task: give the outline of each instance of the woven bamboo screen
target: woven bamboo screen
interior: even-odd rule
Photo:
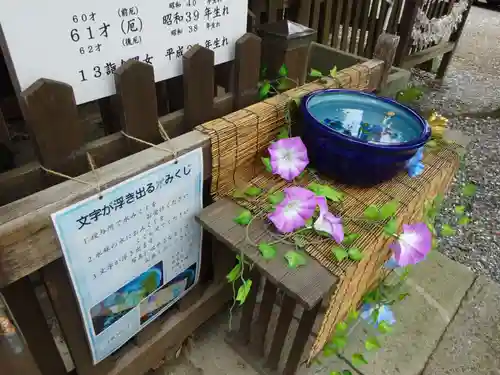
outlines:
[[[329,80],[325,83],[310,83],[200,126],[196,129],[210,135],[212,143],[212,195],[215,200],[232,194],[235,189],[242,189],[250,185],[273,191],[280,190],[288,186],[286,182],[264,171],[260,158],[285,122],[284,115],[286,105],[291,98],[299,97],[318,89],[336,87],[339,82],[345,87],[360,90],[373,87],[373,83],[380,78],[382,62],[370,61],[339,72],[338,80]],[[341,280],[330,298],[325,316],[310,354],[309,359],[318,354],[331,335],[335,325],[343,319],[351,309],[357,307],[364,295],[384,273],[383,265],[389,257],[388,245],[391,240],[384,236],[378,226],[369,223],[345,221],[346,230],[361,234],[355,243],[363,253],[362,261],[356,262],[347,259],[341,262],[336,261],[331,253],[332,241],[310,237],[305,250]],[[344,217],[361,217],[367,206],[373,204],[380,206],[392,200],[400,202],[398,214],[399,225],[421,219],[424,201],[447,189],[459,164],[459,158],[454,146],[450,145],[434,153],[427,153],[424,159],[425,169],[423,174],[417,178],[409,178],[406,173],[402,173],[392,180],[371,188],[355,188],[327,180],[322,180],[344,193],[345,197],[342,203],[331,205],[330,210]],[[266,198],[262,197],[251,201],[239,202],[255,213],[259,213]],[[307,185],[311,177],[306,177],[298,184]]]

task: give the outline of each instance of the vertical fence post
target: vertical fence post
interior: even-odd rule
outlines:
[[[457,29],[450,37],[449,41],[454,43],[453,50],[444,54],[438,69],[436,77],[440,79],[444,78],[449,65],[457,47],[464,28],[466,24],[468,17],[470,11],[474,0],[470,0],[468,7],[462,16],[462,19]]]
[[[115,82],[120,111],[120,116],[121,128],[129,135],[150,142],[155,143],[161,139],[158,127],[158,116],[156,91],[154,77],[154,69],[152,65],[134,60],[129,60],[118,69],[115,73]],[[129,145],[131,152],[136,152],[149,147],[134,140],[128,140]]]
[[[199,45],[194,45],[183,57],[184,100],[184,132],[190,131],[196,126],[205,122],[211,119],[214,112],[213,108],[214,66],[214,52]]]
[[[274,23],[263,25],[259,28],[259,33],[262,38],[262,59],[263,65],[267,67],[269,78],[273,79],[278,77],[278,72],[281,65],[284,64],[288,67],[288,77],[296,81],[300,86],[305,82],[308,56],[309,48],[312,41],[316,40],[316,31],[305,26],[287,20],[283,20]],[[291,26],[294,31],[290,32]]]
[[[419,9],[423,4],[423,0],[406,0],[401,18],[399,34],[401,39],[396,53],[395,60],[395,65],[400,66],[404,59],[408,55],[412,42],[412,38],[411,34],[416,20],[417,13]]]
[[[248,32],[236,42],[235,63],[235,80],[234,101],[234,109],[237,110],[248,106],[254,103],[258,100],[258,84],[260,73],[261,47],[261,39],[257,36]]]
[[[378,59],[384,61],[384,65],[379,84],[377,86],[377,90],[383,90],[386,86],[388,77],[392,67],[400,38],[399,36],[394,35],[386,33],[382,33],[378,39],[374,52],[374,59]]]

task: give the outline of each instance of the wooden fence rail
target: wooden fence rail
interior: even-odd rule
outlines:
[[[115,73],[116,95],[99,103],[112,113],[114,133],[87,143],[71,87],[61,82],[40,79],[20,95],[23,112],[38,161],[0,174],[0,290],[12,312],[26,343],[25,350],[17,357],[2,346],[0,350],[0,370],[13,375],[64,375],[71,369],[65,365],[46,318],[41,295],[54,313],[78,375],[134,375],[143,374],[160,362],[169,351],[175,350],[190,333],[223,305],[231,296],[224,284],[207,284],[210,273],[202,270],[201,290],[195,298],[187,296],[179,304],[178,309],[155,321],[115,354],[93,366],[78,306],[50,218],[51,213],[95,193],[95,174],[91,172],[86,156],[87,151],[92,155],[99,169],[100,186],[108,187],[171,159],[174,155],[156,148],[147,148],[129,137],[134,137],[157,145],[162,140],[158,127],[159,121],[173,140],[159,144],[164,148],[174,148],[180,154],[201,146],[205,151],[205,177],[210,178],[209,137],[191,129],[197,125],[217,117],[221,117],[258,100],[261,39],[253,34],[247,34],[236,42],[235,60],[222,66],[229,76],[224,82],[231,91],[214,98],[216,75],[213,51],[196,45],[183,56],[183,78],[164,85],[162,95],[179,95],[171,88],[182,83],[183,109],[159,117],[153,66],[135,61],[128,61]],[[48,169],[79,178],[90,185],[65,180],[46,172]],[[211,248],[204,247],[202,257],[206,257]],[[201,261],[207,266],[212,262]]]

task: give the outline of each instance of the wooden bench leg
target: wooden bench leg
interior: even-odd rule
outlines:
[[[296,301],[291,297],[285,294],[282,304],[277,326],[274,335],[266,366],[273,370],[277,370],[281,355],[281,354],[286,337],[292,321],[293,315],[294,310],[296,305]]]
[[[263,356],[264,352],[265,335],[267,331],[269,322],[271,317],[273,308],[276,298],[277,288],[270,282],[266,279],[262,300],[260,306],[259,313],[255,325],[254,334],[252,342],[252,351],[258,355]]]
[[[255,267],[251,273],[250,277],[252,281],[252,287],[250,292],[244,304],[240,322],[239,333],[239,339],[242,344],[247,345],[250,341],[250,331],[253,321],[253,314],[256,303],[258,293],[261,279],[261,275]]]
[[[300,360],[306,346],[309,337],[312,331],[317,314],[321,305],[321,301],[311,310],[304,310],[290,351],[283,373],[283,375],[292,375],[296,373]]]

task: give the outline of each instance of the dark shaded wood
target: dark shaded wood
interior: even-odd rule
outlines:
[[[279,9],[283,9],[283,0],[268,0],[268,11],[267,9],[268,15],[268,22],[274,22],[278,20],[278,19],[282,19],[281,15],[278,14]]]
[[[2,293],[25,339],[31,353],[34,359],[43,375],[66,375],[66,369],[53,338],[44,315],[34,291],[34,288],[28,277],[25,277],[3,289]]]
[[[0,143],[10,147],[11,141],[6,121],[5,120],[1,108],[0,110]]]
[[[98,364],[94,366],[92,360],[85,333],[86,331],[80,314],[78,302],[75,297],[71,282],[63,259],[58,259],[42,269],[42,277],[47,288],[48,294],[61,327],[62,332],[71,354],[76,368],[79,375],[100,375],[105,374],[113,368],[113,362],[111,358],[106,359]]]
[[[166,81],[160,81],[155,84],[156,90],[157,108],[158,114],[159,116],[163,116],[167,114],[169,112],[168,93],[167,85]]]
[[[46,187],[45,182],[45,178],[46,174],[40,168],[40,163],[33,162],[4,173],[0,173],[0,206],[35,193]],[[74,156],[77,162],[88,168],[85,152],[90,152],[99,167],[113,162],[129,155],[129,150],[127,146],[127,140],[119,133],[115,133],[101,138],[86,144],[80,151],[76,152]],[[161,117],[160,121],[171,138],[178,136],[183,134],[183,127],[184,111],[177,111]],[[234,97],[232,93],[227,94],[214,99],[214,117],[221,117],[233,111],[234,101]],[[243,101],[248,100],[254,100],[255,96],[252,92],[246,92],[243,94]],[[77,175],[77,171],[70,171],[70,175]],[[60,182],[59,181],[52,181],[53,183]]]
[[[261,357],[264,353],[264,348],[266,332],[267,332],[275,301],[276,300],[277,290],[276,286],[268,280],[265,281],[264,289],[258,315],[255,322],[252,332],[251,350]]]
[[[385,33],[380,35],[377,42],[374,53],[374,59],[378,59],[384,61],[384,66],[381,75],[380,82],[377,86],[378,90],[383,90],[386,86],[388,77],[392,67],[394,60],[400,37],[395,35]]]
[[[411,46],[412,40],[411,35],[412,31],[415,21],[418,10],[421,7],[423,0],[405,0],[405,4],[402,15],[401,20],[399,34],[401,37],[395,59],[395,65],[400,66],[404,59],[408,54]]]
[[[84,134],[79,119],[72,88],[66,84],[46,79],[39,79],[21,94],[23,110],[35,149],[39,160],[47,168],[56,168],[61,164],[61,160],[68,158],[73,152],[81,148],[84,143]]]
[[[221,86],[224,90],[224,94],[231,91],[234,91],[235,80],[234,69],[235,69],[234,65],[234,61],[230,61],[217,65],[214,69],[214,96],[217,96],[220,91]]]
[[[35,361],[27,346],[24,344],[22,350],[18,353],[13,351],[8,344],[3,346],[3,343],[0,347],[0,355],[1,373],[7,375],[16,375],[20,374],[25,375],[43,375],[35,362]]]
[[[313,328],[317,314],[321,305],[321,301],[312,310],[304,310],[298,326],[292,346],[290,350],[286,364],[282,375],[294,375],[296,372],[301,358]]]
[[[226,276],[231,269],[236,265],[236,260],[232,252],[223,244],[211,235],[209,235],[209,238],[212,242],[212,259],[217,260],[213,264],[213,282],[222,282],[227,281]]]
[[[261,50],[261,39],[254,34],[248,33],[236,41],[235,50],[235,59],[234,63],[235,69],[234,110],[244,108],[258,101],[258,85],[260,74]]]
[[[352,29],[349,47],[349,52],[352,53],[356,53],[356,48],[358,41],[357,37],[359,28],[360,28],[360,21],[363,8],[363,4],[354,4],[354,17],[352,23]]]
[[[121,125],[120,120],[118,99],[116,95],[112,95],[98,100],[98,104],[101,116],[104,131],[106,135],[112,134],[121,130]]]
[[[332,21],[334,0],[325,0],[324,5],[324,11],[322,19],[321,42],[321,43],[325,45],[329,45],[331,28],[332,28]]]
[[[120,114],[121,128],[129,135],[144,140],[148,142],[157,143],[161,138],[158,128],[158,117],[156,91],[154,77],[154,70],[152,65],[134,60],[127,60],[115,73],[115,81],[117,96],[120,106]],[[135,152],[139,151],[149,146],[130,139],[129,143],[130,151]]]
[[[332,33],[331,46],[335,48],[339,48],[340,38],[340,28],[342,17],[343,10],[344,0],[336,0],[336,8],[334,5],[334,9],[333,11],[335,16],[333,22]]]
[[[322,31],[322,28],[320,24],[321,9],[324,7],[323,2],[325,0],[314,0],[312,4],[312,18],[310,21],[309,25],[311,28],[320,32]]]
[[[365,56],[365,45],[368,25],[370,6],[370,2],[366,1],[363,1],[361,7],[361,18],[359,34],[359,38],[357,52],[358,56]]]
[[[248,344],[250,341],[250,331],[253,324],[253,314],[256,303],[258,293],[260,288],[261,276],[258,270],[255,267],[250,274],[250,279],[252,280],[252,284],[250,292],[247,297],[243,306],[243,310],[241,316],[239,330],[239,338],[242,344]]]
[[[14,202],[6,206],[0,207],[0,260],[0,288],[30,274],[62,256],[50,217],[52,213],[95,194],[95,187],[70,180],[68,180],[40,192],[35,196]],[[173,155],[154,148],[150,148],[100,168],[99,176],[102,187],[109,187],[172,159]],[[197,131],[193,131],[171,140],[171,142],[159,144],[163,148],[173,147],[181,155],[195,148],[202,148],[204,153],[204,167],[205,179],[211,174],[210,137]],[[94,173],[90,172],[80,176],[80,179],[90,182],[96,181]]]
[[[184,79],[182,75],[180,76],[174,77],[165,81],[166,89],[167,93],[168,107],[168,111],[171,113],[180,110],[184,107]]]
[[[389,7],[389,3],[388,2],[383,0],[381,4],[380,12],[379,16],[376,21],[375,32],[374,36],[375,40],[374,43],[373,50],[375,53],[375,48],[378,42],[379,42],[379,38],[383,31],[384,25],[387,15]]]
[[[348,51],[348,42],[349,30],[351,22],[351,14],[353,6],[353,1],[355,0],[344,0],[345,4],[345,6],[343,14],[343,24],[341,40],[340,49],[344,51]]]
[[[297,22],[305,26],[309,26],[310,18],[312,3],[313,0],[300,0],[299,5],[298,17]]]
[[[452,50],[444,54],[437,72],[436,77],[440,79],[444,78],[450,63],[452,59],[463,31],[465,27],[470,11],[472,7],[473,1],[471,0],[467,9],[462,16],[462,19],[458,26],[457,30],[450,36],[450,42],[454,43],[454,46]]]
[[[198,219],[204,227],[218,239],[238,254],[243,253],[265,276],[304,306],[309,309],[316,305],[338,280],[332,275],[315,260],[304,254],[307,259],[307,267],[300,267],[295,269],[287,267],[281,260],[287,251],[295,250],[294,246],[286,244],[277,244],[277,254],[275,258],[266,262],[255,249],[255,247],[249,244],[245,239],[245,228],[234,223],[233,219],[242,208],[230,199],[223,199],[214,203],[202,211]],[[271,241],[272,235],[268,233],[264,220],[254,219],[250,231],[251,238],[257,238],[261,241]]]
[[[369,17],[368,30],[368,35],[365,50],[364,56],[368,58],[372,56],[373,51],[376,41],[377,37],[375,32],[378,6],[380,6],[380,1],[384,0],[373,0],[371,9]]]
[[[414,53],[404,59],[400,66],[404,69],[409,69],[414,67],[420,64],[433,59],[437,57],[447,53],[453,50],[456,44],[452,42],[444,42],[439,44]]]
[[[396,34],[397,32],[397,27],[399,20],[399,15],[401,11],[402,5],[403,0],[394,0],[391,13],[389,18],[389,22],[388,23],[387,28],[385,31],[389,33]]]
[[[266,364],[269,368],[273,370],[277,369],[279,364],[284,343],[291,324],[296,303],[295,299],[285,294],[282,302],[279,316],[277,326],[274,333],[270,351],[268,357]]]
[[[248,346],[240,343],[237,333],[229,332],[226,338],[226,342],[246,363],[250,364],[253,369],[260,375],[279,375],[279,371],[272,370],[266,367],[265,358],[259,354],[253,351],[248,350]]]
[[[213,118],[213,108],[214,66],[214,52],[199,45],[194,45],[183,57],[184,100],[184,131],[190,131],[196,126]]]

